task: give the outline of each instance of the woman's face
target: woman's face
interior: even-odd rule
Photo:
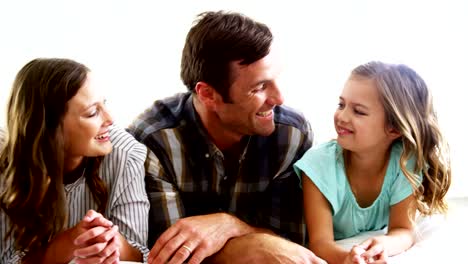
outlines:
[[[112,144],[109,137],[109,128],[113,121],[106,108],[104,98],[99,92],[93,81],[92,75],[88,73],[86,81],[78,91],[76,95],[67,102],[67,111],[65,114],[63,122],[63,129],[65,145],[65,170],[71,170],[80,164],[82,158],[87,156],[92,157],[106,155],[112,151]]]

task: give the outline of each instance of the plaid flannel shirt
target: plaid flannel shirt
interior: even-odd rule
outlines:
[[[308,121],[300,114],[284,106],[275,106],[275,131],[269,136],[252,135],[244,138],[248,142],[240,159],[237,171],[228,171],[224,169],[223,154],[210,140],[193,105],[191,93],[184,93],[162,100],[157,101],[131,124],[128,130],[139,141],[147,145],[151,150],[149,158],[150,163],[146,179],[146,189],[151,204],[149,224],[149,239],[148,246],[151,248],[159,236],[180,218],[197,215],[225,212],[233,215],[253,226],[267,228],[281,236],[305,246],[306,238],[306,231],[303,215],[302,191],[299,179],[291,166],[311,147],[313,135]]]

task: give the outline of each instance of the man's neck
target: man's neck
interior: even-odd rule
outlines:
[[[219,118],[216,114],[209,111],[196,99],[194,97],[193,103],[195,110],[199,116],[204,127],[213,143],[222,151],[230,149],[234,147],[240,143],[243,137],[243,135],[238,134],[231,131],[226,131],[221,124]]]

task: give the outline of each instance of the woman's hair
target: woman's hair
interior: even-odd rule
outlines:
[[[436,114],[433,107],[432,96],[423,79],[413,70],[405,65],[388,64],[380,62],[369,62],[354,69],[351,74],[351,78],[361,77],[374,80],[385,112],[387,126],[398,130],[401,134],[400,140],[403,146],[403,151],[400,161],[400,166],[404,174],[408,179],[413,187],[416,200],[416,208],[424,215],[429,215],[438,212],[446,212],[447,206],[444,198],[449,188],[451,181],[451,171],[448,146],[443,137],[439,127]],[[407,168],[408,160],[415,158],[415,167],[411,172]],[[419,175],[421,171],[423,176],[422,183]]]
[[[8,216],[12,225],[5,239],[13,234],[18,250],[33,250],[46,246],[50,239],[63,230],[68,220],[68,211],[63,182],[65,150],[64,146],[63,121],[67,108],[68,101],[75,95],[85,82],[89,69],[83,65],[68,59],[35,59],[28,63],[19,71],[13,84],[7,110],[7,132],[3,148],[0,153],[0,207]],[[107,189],[98,175],[99,164],[102,158],[86,158],[89,173],[86,174],[86,181],[99,207],[99,211],[104,211],[107,201]]]

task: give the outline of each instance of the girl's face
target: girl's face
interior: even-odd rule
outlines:
[[[334,117],[335,128],[338,135],[337,140],[341,147],[350,151],[363,153],[368,152],[373,152],[378,148],[387,148],[397,136],[396,132],[386,126],[385,112],[382,104],[380,100],[377,88],[372,80],[363,78],[356,78],[350,77],[346,83],[339,99],[338,109],[336,111]]]
[[[72,169],[80,163],[83,157],[88,156],[92,157],[106,155],[112,151],[112,144],[109,138],[109,128],[113,121],[104,104],[105,102],[104,98],[98,91],[89,73],[87,79],[82,87],[78,91],[76,95],[69,100],[67,104],[68,108],[63,121],[63,129],[65,145],[65,169]]]

